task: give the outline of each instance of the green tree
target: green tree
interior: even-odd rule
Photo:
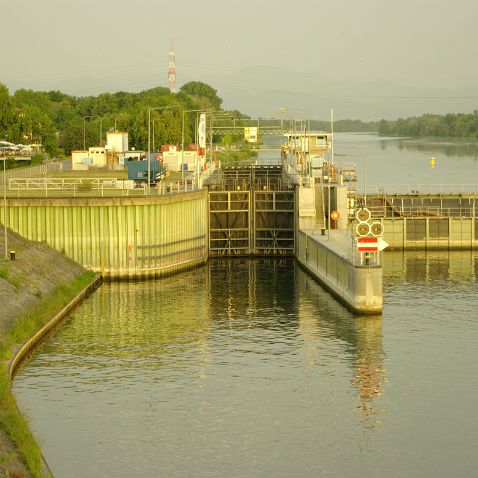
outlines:
[[[65,122],[62,129],[60,130],[58,140],[59,146],[63,152],[63,153],[68,155],[71,154],[71,151],[78,150],[83,150],[84,132],[83,126],[83,122],[82,118],[75,117]],[[87,133],[85,124],[85,135]],[[86,143],[86,137],[85,140]]]
[[[23,110],[27,107],[34,107],[39,110],[48,115],[51,121],[55,121],[55,113],[52,102],[48,94],[43,92],[37,92],[30,89],[18,89],[13,96],[14,104],[16,107]]]
[[[52,121],[48,115],[36,106],[32,105],[26,105],[17,115],[19,141],[31,144],[42,144],[45,150],[52,154],[56,154],[58,149],[58,145],[55,128]]]
[[[217,91],[213,88],[205,83],[198,81],[192,81],[185,84],[180,88],[180,92],[187,95],[191,96],[195,102],[201,101],[201,98],[207,100],[209,106],[213,109],[220,109],[222,103],[222,99],[217,95]]]
[[[12,134],[12,127],[15,120],[15,115],[13,105],[13,101],[9,93],[8,89],[5,84],[0,83],[0,139],[10,139]]]

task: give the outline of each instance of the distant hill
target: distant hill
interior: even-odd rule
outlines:
[[[309,72],[302,72],[289,67],[279,67],[263,66],[241,68],[224,75],[209,73],[193,77],[181,76],[181,68],[178,64],[178,77],[182,83],[199,79],[214,86],[224,101],[223,105],[224,109],[237,109],[253,117],[269,117],[280,108],[289,108],[289,114],[300,118],[317,119],[328,118],[332,107],[336,119],[358,118],[364,121],[391,120],[402,117],[419,116],[423,114],[469,113],[478,108],[478,87],[472,86],[453,89],[425,87],[412,87],[396,84],[392,80],[361,83],[352,81],[347,78],[330,79],[328,71],[321,75]],[[12,90],[23,88],[46,91],[58,90],[77,96],[97,95],[102,92],[128,91],[136,92],[156,86],[158,78],[154,75],[146,76],[141,72],[130,72],[123,75],[102,75],[95,77],[70,78],[66,77],[56,82],[38,81],[34,84],[25,85],[14,82],[7,82],[7,86]]]
[[[391,81],[378,81],[367,83],[352,82],[346,78],[331,80],[313,73],[305,73],[286,68],[260,66],[258,67],[240,69],[224,76],[210,76],[204,80],[214,85],[223,99],[225,108],[235,107],[254,117],[260,116],[267,117],[280,108],[288,108],[302,118],[319,119],[327,118],[333,107],[335,119],[358,118],[365,121],[376,121],[383,118],[388,119],[421,115],[425,113],[444,114],[448,113],[471,112],[478,107],[478,88],[473,86],[455,89],[410,87],[395,84]]]

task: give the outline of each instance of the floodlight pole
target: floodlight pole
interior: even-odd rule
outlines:
[[[4,193],[3,197],[4,203],[4,219],[3,223],[4,227],[4,238],[5,254],[5,258],[8,259],[8,244],[7,223],[7,211],[6,190],[6,157],[4,157],[3,160],[3,185]]]

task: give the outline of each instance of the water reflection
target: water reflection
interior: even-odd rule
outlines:
[[[478,274],[478,251],[468,250],[457,250],[453,251],[445,250],[432,250],[428,251],[415,251],[411,254],[403,251],[390,251],[385,254],[384,259],[386,263],[384,279],[385,283],[390,285],[396,282],[404,281],[416,284],[424,283],[439,284],[446,282],[457,282],[461,283],[474,282]]]
[[[436,154],[440,154],[450,158],[460,158],[464,157],[473,158],[474,160],[478,159],[478,143],[472,139],[465,140],[461,140],[457,138],[452,141],[448,138],[428,138],[424,139],[412,139],[380,140],[381,150],[385,150],[389,147],[397,148],[401,151],[414,151],[428,153],[431,155]]]
[[[331,340],[338,340],[345,344],[348,355],[348,359],[353,371],[352,385],[358,390],[358,396],[354,408],[358,413],[361,425],[372,430],[382,424],[384,408],[376,405],[373,401],[382,395],[382,385],[385,379],[384,360],[385,356],[382,343],[382,316],[355,316],[349,312],[322,288],[308,274],[298,269],[296,279],[296,288],[300,292],[299,305],[301,300],[305,302],[302,306],[305,313],[300,314],[301,304],[298,314],[301,319],[303,315],[307,324],[305,337],[310,336],[310,332]],[[308,323],[310,315],[308,304],[313,304],[316,310],[315,326],[313,329]],[[300,319],[298,324],[303,324]]]
[[[451,185],[469,184],[471,180],[478,172],[478,142],[471,139],[463,141],[456,139],[441,140],[437,138],[410,139],[404,138],[387,138],[369,134],[336,134],[335,143],[335,151],[338,163],[356,163],[359,182],[359,190],[363,190],[364,185],[384,187],[386,191],[393,186],[399,185],[416,184],[426,185],[433,184]],[[435,167],[431,169],[429,161],[432,156],[436,159]]]
[[[385,477],[392,468],[397,476],[423,476],[434,469],[434,476],[472,475],[477,466],[472,432],[477,429],[473,398],[476,394],[476,343],[478,336],[476,283],[478,255],[477,251],[385,253],[383,317],[354,317],[303,271],[288,261],[211,261],[208,266],[158,281],[106,284],[86,300],[21,371],[14,384],[17,397],[43,447],[47,459],[57,477],[111,476],[125,478],[150,476],[207,477],[321,476],[332,473],[346,477]]]

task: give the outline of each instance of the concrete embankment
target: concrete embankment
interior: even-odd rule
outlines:
[[[159,196],[105,198],[8,198],[7,227],[29,240],[44,242],[86,268],[100,273],[107,279],[157,277],[195,266],[207,261],[208,251],[208,207],[206,190]],[[0,207],[0,223],[5,212]]]
[[[38,446],[29,429],[28,424],[19,412],[14,398],[11,393],[11,380],[16,368],[22,359],[42,338],[84,296],[98,279],[92,272],[87,271],[64,255],[41,243],[30,242],[13,233],[8,233],[8,251],[15,250],[15,261],[0,257],[0,299],[1,303],[0,316],[0,477],[37,477],[50,475],[45,464]],[[0,251],[4,252],[4,230],[0,226]]]
[[[382,269],[381,264],[356,264],[354,260],[353,246],[351,241],[351,237],[340,231],[333,230],[328,232],[326,236],[321,236],[319,231],[309,230],[299,230],[298,235],[296,257],[299,263],[347,307],[357,314],[378,314],[382,312]]]

